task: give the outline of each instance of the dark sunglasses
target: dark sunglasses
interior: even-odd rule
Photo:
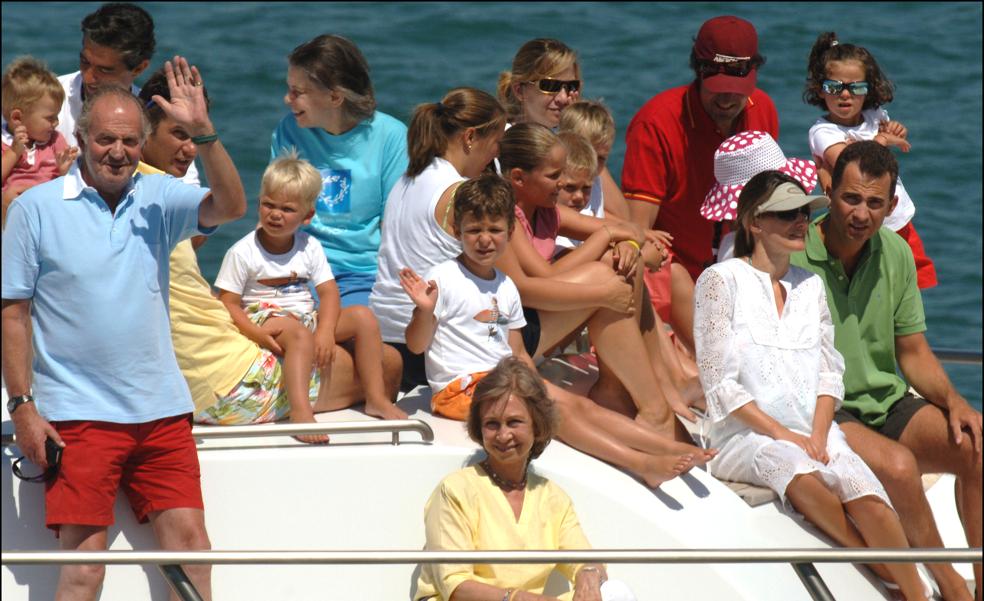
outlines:
[[[745,77],[749,75],[753,69],[750,61],[745,60],[727,63],[705,62],[699,63],[698,69],[703,79],[714,75],[721,74],[737,77]]]
[[[548,78],[544,78],[539,80],[526,82],[530,84],[536,84],[538,91],[544,94],[552,95],[557,94],[564,90],[570,95],[578,93],[581,86],[581,81],[577,79],[571,80],[563,80]]]
[[[808,220],[812,212],[808,204],[797,208],[784,211],[772,211],[762,213],[762,216],[771,216],[781,221],[788,222],[794,222],[802,215]]]
[[[47,482],[53,479],[58,474],[62,456],[62,448],[50,438],[46,438],[45,445],[46,459],[49,467],[42,473],[32,476],[24,475],[19,465],[27,458],[22,456],[12,464],[12,471],[15,476],[24,481],[29,482]]]
[[[832,95],[839,95],[846,87],[852,96],[860,96],[868,94],[869,86],[868,82],[864,81],[859,81],[850,83],[846,83],[835,80],[824,80],[821,85],[821,88],[824,93]]]

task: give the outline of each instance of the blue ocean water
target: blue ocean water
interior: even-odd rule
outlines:
[[[151,70],[179,52],[201,68],[212,99],[212,116],[239,169],[252,205],[246,219],[224,227],[199,253],[204,275],[213,279],[226,248],[254,226],[259,178],[268,160],[270,133],[283,114],[287,54],[298,44],[322,33],[337,33],[355,40],[369,60],[380,109],[406,122],[415,105],[436,100],[451,87],[466,85],[494,91],[496,80],[522,42],[535,37],[557,37],[579,51],[585,83],[583,97],[604,99],[613,112],[620,132],[611,157],[613,174],[619,175],[624,151],[624,128],[634,114],[655,92],[690,81],[687,59],[693,37],[704,19],[730,13],[753,21],[760,34],[760,50],[768,59],[758,83],[775,101],[781,120],[780,143],[788,156],[808,157],[807,131],[820,112],[800,100],[807,56],[818,33],[835,30],[841,39],[868,47],[896,86],[896,99],[886,109],[908,127],[912,152],[898,155],[907,187],[918,208],[915,222],[938,271],[941,285],[923,293],[932,345],[982,350],[982,259],[981,174],[982,156],[982,7],[980,3],[371,3],[141,3],[155,18],[157,47]],[[95,3],[2,3],[2,63],[24,53],[42,57],[57,74],[77,70],[81,19],[99,5]],[[963,394],[980,409],[982,383],[980,366],[945,366]]]

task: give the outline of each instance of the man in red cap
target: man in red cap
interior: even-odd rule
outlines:
[[[706,194],[714,183],[713,158],[715,150],[722,141],[740,131],[754,130],[765,131],[778,140],[778,117],[772,100],[756,86],[757,69],[766,61],[758,52],[757,32],[752,24],[735,16],[720,16],[706,21],[699,30],[689,59],[696,78],[691,84],[667,90],[650,99],[634,117],[627,131],[627,147],[622,176],[623,193],[629,204],[633,220],[645,228],[664,230],[673,235],[673,252],[695,281],[704,267],[712,262],[712,244],[715,234],[714,225],[697,212]]]

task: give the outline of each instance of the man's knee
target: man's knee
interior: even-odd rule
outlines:
[[[60,581],[59,588],[82,589],[95,592],[101,587],[105,576],[105,565],[99,564],[81,564],[79,565],[66,565],[61,568]]]
[[[896,490],[916,487],[921,490],[921,474],[916,457],[909,449],[900,445],[894,445],[884,450],[877,464],[872,467],[883,484],[889,489]]]

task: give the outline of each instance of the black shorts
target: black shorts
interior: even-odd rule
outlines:
[[[522,335],[524,347],[530,357],[534,357],[540,341],[541,331],[541,327],[539,315],[536,309],[523,306],[523,313],[526,321],[526,325],[522,330]]]
[[[893,440],[898,441],[912,417],[921,409],[930,403],[924,399],[916,396],[910,392],[906,392],[903,396],[890,407],[884,423],[881,427],[873,427],[872,429]],[[834,419],[839,425],[846,423],[855,423],[866,425],[855,414],[842,407],[835,412]]]
[[[413,354],[404,343],[386,342],[391,346],[398,350],[403,360],[403,367],[400,388],[400,392],[408,392],[420,385],[428,386],[428,381],[426,377],[424,354]]]

